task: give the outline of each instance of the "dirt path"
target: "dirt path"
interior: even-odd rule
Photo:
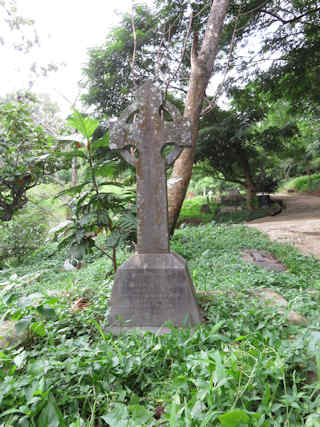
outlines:
[[[252,221],[246,224],[247,226],[257,228],[258,230],[268,234],[271,239],[280,242],[293,244],[296,247],[303,253],[307,255],[313,255],[320,259],[320,199],[319,194],[313,195],[297,193],[291,194],[278,194],[272,199],[280,199],[285,203],[286,207],[279,215],[262,218]]]

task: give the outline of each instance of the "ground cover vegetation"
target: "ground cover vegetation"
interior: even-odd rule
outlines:
[[[263,234],[241,226],[209,224],[177,230],[171,247],[187,259],[205,319],[201,326],[192,331],[172,328],[171,334],[162,336],[131,334],[114,337],[105,330],[109,298],[114,276],[106,277],[106,271],[112,272],[112,262],[96,252],[86,258],[87,267],[67,273],[62,268],[65,252],[47,257],[54,249],[50,244],[18,266],[1,271],[1,294],[0,312],[2,319],[15,320],[18,332],[26,334],[23,344],[0,350],[0,411],[2,425],[73,426],[97,425],[124,426],[163,425],[174,426],[199,425],[250,426],[317,425],[319,418],[319,377],[320,363],[316,350],[320,328],[318,312],[320,293],[319,260],[301,255],[291,247],[270,242]],[[289,270],[281,273],[271,272],[243,263],[240,252],[245,248],[266,249],[275,254]],[[287,322],[288,310],[282,312],[254,297],[255,291],[266,287],[280,293],[289,301],[289,307],[307,317],[309,324],[297,326]],[[28,284],[26,276],[43,273]],[[123,262],[129,255],[123,248],[120,257]]]

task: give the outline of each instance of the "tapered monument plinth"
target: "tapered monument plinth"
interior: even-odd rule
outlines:
[[[185,147],[191,147],[191,136],[190,123],[174,107],[167,103],[164,105],[159,89],[148,80],[135,94],[135,102],[122,113],[118,121],[110,124],[110,148],[119,150],[123,157],[132,165],[136,167],[137,185],[137,253],[121,266],[117,272],[112,292],[109,319],[111,332],[118,333],[123,329],[137,328],[154,332],[168,332],[169,328],[162,327],[168,321],[179,327],[193,327],[201,321],[192,281],[184,258],[169,250],[167,192],[165,171],[175,160]],[[164,149],[169,144],[174,145],[173,151],[165,156]],[[167,115],[171,116],[171,121],[164,121]]]
[[[161,332],[167,332],[168,328],[162,327],[167,321],[171,322],[177,327],[193,327],[201,321],[199,308],[195,298],[193,284],[185,260],[179,255],[173,252],[162,254],[136,254],[121,266],[117,272],[111,298],[111,308],[109,319],[112,332],[118,333],[123,329],[136,328],[156,332],[161,328]]]

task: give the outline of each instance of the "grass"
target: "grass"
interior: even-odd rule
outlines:
[[[208,206],[208,199],[202,196],[198,196],[188,200],[184,200],[179,218],[179,223],[186,223],[190,222],[197,223],[207,223],[212,221],[216,207],[211,202]],[[202,206],[206,205],[212,211],[207,213],[201,211]]]
[[[47,258],[54,247],[43,249],[17,268],[0,271],[0,282],[11,278],[12,289],[1,287],[0,314],[3,319],[18,321],[19,328],[28,334],[24,344],[0,351],[0,426],[11,426],[170,426],[310,426],[319,426],[320,388],[319,376],[315,382],[309,383],[310,372],[319,372],[320,361],[316,351],[320,326],[319,308],[320,296],[320,261],[304,256],[290,246],[273,243],[262,233],[238,225],[234,226],[211,223],[197,227],[187,227],[175,233],[171,247],[186,258],[206,321],[193,331],[172,328],[171,334],[158,337],[148,332],[142,336],[133,333],[116,337],[104,331],[113,277],[105,275],[111,270],[110,262],[95,255],[87,259],[87,265],[82,270],[69,272],[62,270],[64,253]],[[288,299],[290,308],[307,317],[308,325],[289,325],[285,312],[281,313],[252,296],[252,291],[264,287],[273,289]],[[241,251],[245,248],[267,249],[276,255],[287,268],[286,272],[279,273],[262,270],[241,260]],[[45,272],[36,280],[20,287],[14,272],[18,277],[41,270]],[[78,298],[86,298],[91,304],[83,311],[72,311],[71,307]],[[130,255],[123,249],[120,254],[121,263]],[[309,290],[319,291],[312,295]]]
[[[183,204],[179,218],[178,224],[193,224],[191,225],[205,224],[210,222],[214,219],[218,223],[241,223],[270,215],[268,209],[257,209],[253,212],[249,212],[244,206],[240,211],[226,212],[219,212],[223,206],[219,204],[210,202],[208,206],[208,199],[200,195],[189,200],[185,200]],[[210,213],[200,212],[203,206],[209,207]]]
[[[315,174],[311,175],[302,176],[294,178],[293,178],[285,183],[282,187],[281,185],[280,191],[287,190],[293,190],[301,192],[303,191],[310,192],[318,190],[320,190],[320,174]]]

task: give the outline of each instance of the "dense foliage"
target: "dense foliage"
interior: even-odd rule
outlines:
[[[10,220],[16,211],[20,209],[26,204],[27,200],[26,192],[39,183],[54,172],[58,166],[55,160],[54,155],[55,146],[53,138],[49,136],[42,126],[35,124],[31,116],[31,109],[28,104],[17,101],[7,104],[0,104],[0,220],[5,221]]]
[[[109,150],[109,134],[107,130],[99,129],[97,121],[83,115],[76,110],[68,121],[68,125],[77,131],[79,135],[74,135],[65,140],[60,140],[61,144],[69,143],[71,150],[60,153],[63,158],[79,159],[82,163],[82,179],[77,183],[59,193],[58,197],[69,195],[74,196],[70,203],[71,217],[61,225],[57,227],[56,238],[60,241],[59,248],[68,247],[71,261],[76,264],[80,262],[85,254],[91,251],[93,247],[98,247],[102,252],[113,260],[113,269],[117,270],[116,250],[119,244],[127,240],[136,241],[135,191],[123,181],[119,182],[115,177],[121,170],[121,163],[118,156]],[[112,255],[96,244],[95,237],[102,232],[105,236],[104,246],[112,251]]]
[[[309,381],[317,375],[320,362],[316,352],[320,328],[318,312],[320,274],[319,261],[303,256],[289,246],[272,243],[258,232],[239,226],[219,226],[212,223],[205,226],[180,230],[176,233],[172,247],[187,259],[205,317],[204,323],[193,331],[173,328],[170,334],[162,336],[131,334],[114,337],[106,330],[106,311],[113,280],[104,276],[111,267],[111,262],[101,258],[87,258],[87,268],[72,272],[61,272],[62,255],[45,260],[46,250],[25,264],[2,273],[1,278],[9,282],[1,288],[0,314],[4,319],[17,321],[17,331],[28,335],[23,345],[0,351],[0,404],[1,422],[5,425],[37,425],[76,426],[88,425],[111,426],[239,426],[241,422],[249,426],[318,425],[319,383]],[[243,248],[267,249],[276,255],[289,269],[284,273],[269,272],[244,263],[240,257]],[[268,287],[288,299],[290,308],[308,317],[308,324],[297,326],[287,322],[287,310],[282,311],[261,301],[254,296],[259,289]],[[80,298],[88,303],[83,310],[76,308]],[[121,261],[129,255],[121,251]]]
[[[211,173],[221,179],[241,185],[247,190],[248,198],[248,208],[252,210],[254,203],[254,197],[257,192],[273,192],[278,184],[275,172],[279,160],[283,157],[289,142],[294,137],[298,130],[295,124],[286,123],[281,127],[273,125],[263,128],[259,125],[264,117],[263,110],[258,111],[256,106],[247,102],[245,109],[225,111],[217,109],[213,110],[203,119],[200,127],[199,140],[196,155],[196,161],[205,161],[209,166],[207,173]]]

